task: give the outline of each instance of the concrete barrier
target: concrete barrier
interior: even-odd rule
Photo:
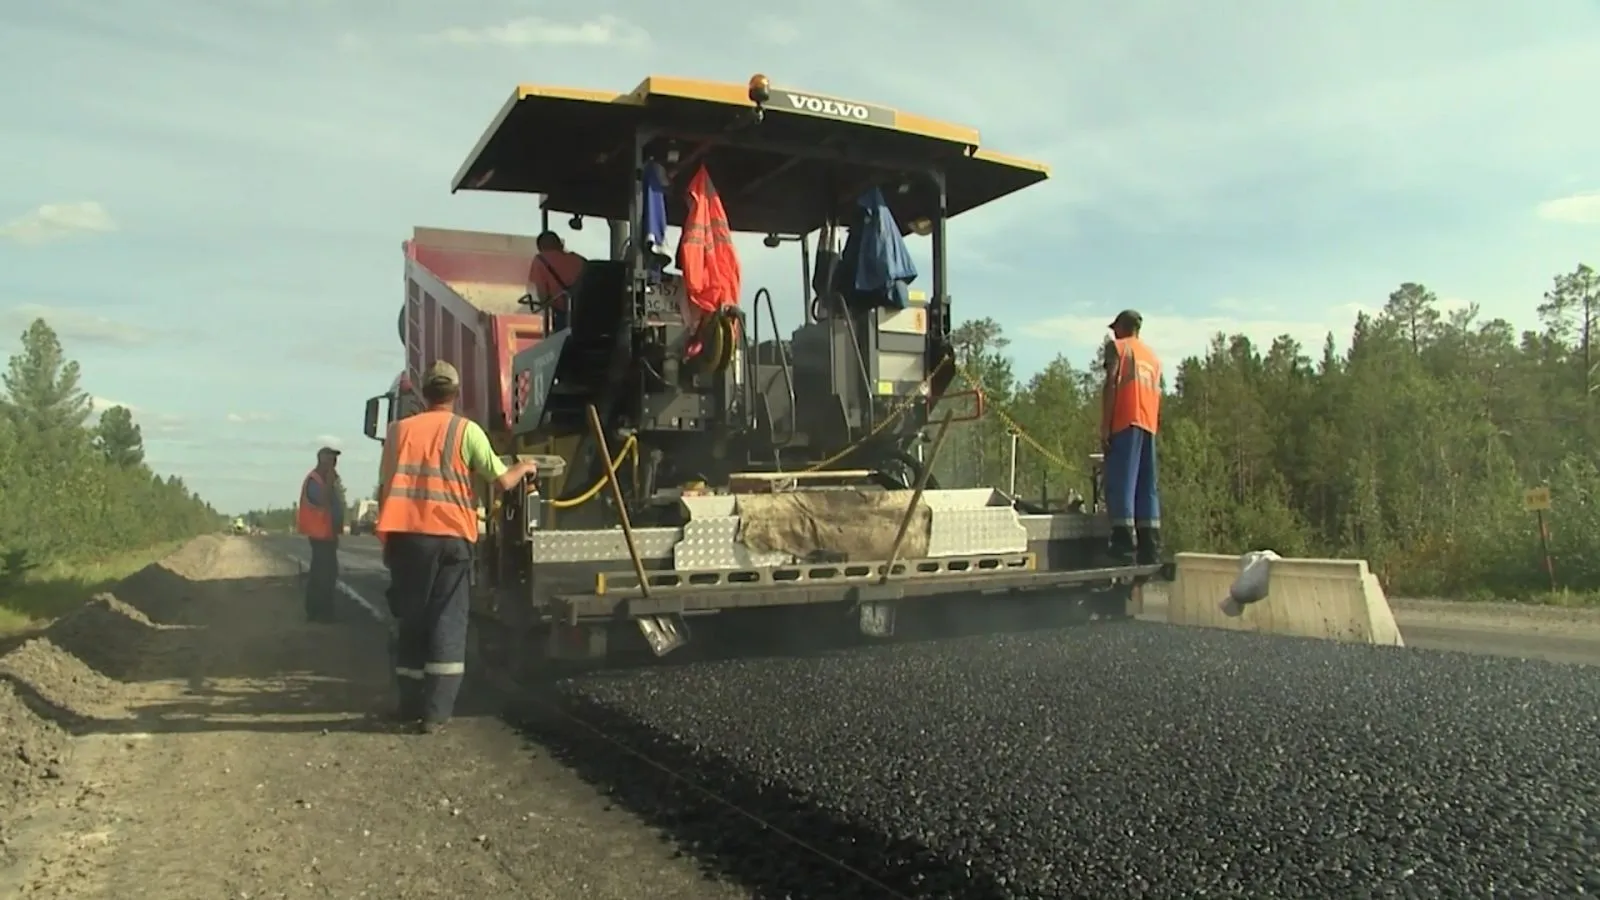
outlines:
[[[1240,617],[1225,616],[1219,606],[1240,572],[1238,556],[1183,553],[1176,555],[1176,572],[1170,591],[1168,623],[1396,646],[1405,645],[1384,592],[1364,560],[1308,559],[1278,559],[1270,562],[1269,595],[1263,600],[1246,606]]]

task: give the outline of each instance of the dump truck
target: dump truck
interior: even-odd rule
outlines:
[[[446,359],[461,373],[458,413],[481,423],[504,458],[535,459],[540,472],[518,491],[486,496],[473,599],[475,653],[515,667],[636,652],[664,657],[691,642],[691,626],[744,618],[766,628],[844,628],[856,639],[892,638],[900,616],[939,603],[985,608],[1021,598],[1121,618],[1138,608],[1140,585],[1165,567],[1108,562],[1108,521],[1096,509],[1034,510],[994,487],[942,488],[931,471],[952,422],[983,415],[981,391],[956,391],[948,220],[1047,180],[1048,168],[981,147],[978,131],[877,105],[773,86],[763,75],[741,85],[652,76],[628,93],[523,85],[515,88],[455,175],[451,189],[537,196],[544,231],[558,215],[571,229],[604,222],[609,253],[587,261],[559,311],[535,290],[540,253],[533,236],[418,227],[404,244],[405,294],[399,325],[405,368],[387,392],[367,400],[365,434],[382,441],[388,424],[423,408],[414,388],[430,363]],[[731,232],[761,235],[768,253],[797,245],[803,273],[791,284],[743,285],[710,304],[732,248],[719,232],[724,222]],[[894,241],[929,241],[931,270],[913,281],[904,270],[871,284],[871,254],[892,251]],[[775,305],[779,296],[800,312],[800,326],[781,334]],[[689,253],[675,254],[663,225],[688,235]]]
[[[350,533],[354,535],[369,534],[373,533],[376,525],[378,509],[378,502],[373,499],[363,499],[358,501],[351,516]]]

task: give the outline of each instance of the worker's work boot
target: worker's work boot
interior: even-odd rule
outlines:
[[[1136,529],[1137,547],[1136,558],[1138,565],[1158,565],[1161,561],[1160,532],[1159,527],[1141,527]]]
[[[1109,558],[1113,564],[1131,564],[1135,559],[1134,533],[1132,528],[1125,526],[1112,526],[1108,551]]]

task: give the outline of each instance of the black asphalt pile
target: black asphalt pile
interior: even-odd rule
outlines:
[[[1600,669],[1141,624],[859,649],[826,657],[742,660],[589,676],[558,685],[569,713],[744,810],[735,812],[573,724],[557,731],[563,756],[710,866],[784,898],[989,898],[1569,896],[1600,893],[1600,702]]]

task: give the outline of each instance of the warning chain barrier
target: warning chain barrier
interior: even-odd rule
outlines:
[[[1082,467],[1073,463],[1032,436],[1012,414],[989,398],[988,393],[981,380],[972,373],[969,368],[947,357],[925,377],[916,390],[898,404],[864,436],[831,456],[800,471],[799,474],[809,474],[825,470],[854,453],[857,449],[871,441],[920,403],[925,403],[929,386],[948,367],[954,365],[958,374],[966,380],[977,398],[978,412],[972,419],[980,419],[984,412],[992,411],[1018,439],[1065,472],[1076,477],[1083,477]]]

